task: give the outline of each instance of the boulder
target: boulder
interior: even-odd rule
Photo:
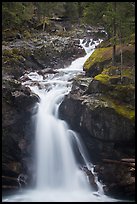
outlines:
[[[134,119],[134,108],[127,103],[127,104],[122,101],[127,98],[120,97],[122,93],[124,95],[124,91],[117,91],[117,101],[114,97],[116,92],[114,92],[117,87],[113,87],[111,84],[103,83],[99,80],[93,79],[86,76],[82,78],[77,76],[74,81],[71,92],[66,96],[61,104],[59,109],[61,118],[67,120],[71,127],[76,130],[80,132],[93,160],[94,155],[98,159],[108,155],[112,158],[114,157],[119,158],[124,154],[133,155],[135,150],[134,143],[135,138],[134,136],[135,132]],[[125,92],[131,94],[131,91]],[[122,87],[127,90],[127,87]],[[132,97],[127,97],[128,99]],[[74,111],[77,109],[79,111]],[[118,127],[120,123],[120,128]]]
[[[97,169],[96,167],[95,170],[98,176],[98,178],[104,185],[104,193],[109,196],[112,196],[119,199],[125,199],[123,200],[129,199],[134,200],[135,198],[135,177],[136,176],[132,175],[131,169],[133,165],[132,164],[134,163],[130,163],[126,161],[112,160],[108,159],[104,159],[103,162],[99,164]],[[135,169],[134,170],[135,172]]]

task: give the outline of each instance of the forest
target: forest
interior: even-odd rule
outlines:
[[[58,18],[67,19],[73,24],[79,23],[80,24],[88,24],[94,26],[103,26],[110,36],[115,35],[120,38],[120,35],[123,39],[133,33],[134,33],[135,25],[135,2],[99,2],[101,3],[95,2],[3,2],[2,7],[2,23],[3,33],[7,29],[13,29],[18,30],[21,32],[26,28],[37,29],[40,24],[48,24],[52,18]]]
[[[31,201],[42,202],[114,202],[135,202],[135,196],[135,2],[2,2],[2,202],[27,202]]]

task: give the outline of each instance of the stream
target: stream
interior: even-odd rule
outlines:
[[[35,154],[34,156],[35,160],[36,178],[35,176],[36,184],[33,189],[23,189],[15,195],[4,196],[2,200],[4,202],[75,202],[120,202],[120,200],[114,199],[105,195],[104,196],[103,187],[94,174],[98,189],[96,192],[90,183],[87,176],[81,167],[87,167],[94,175],[93,169],[93,165],[89,159],[88,154],[80,137],[75,131],[71,130],[67,123],[59,118],[59,107],[65,96],[70,92],[72,85],[72,79],[78,74],[84,74],[83,69],[83,65],[87,58],[92,54],[96,47],[101,41],[100,39],[93,43],[91,38],[88,45],[80,38],[80,45],[84,48],[86,55],[75,60],[68,67],[57,69],[55,74],[46,74],[43,76],[35,72],[28,73],[29,80],[22,83],[24,86],[28,86],[32,91],[39,96],[40,101],[36,104],[37,108],[35,138]],[[77,156],[76,153],[75,148],[77,151]]]

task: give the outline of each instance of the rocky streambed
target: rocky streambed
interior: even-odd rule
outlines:
[[[2,184],[3,190],[9,190],[18,189],[20,186],[18,180],[18,176],[20,181],[24,185],[28,185],[33,171],[33,146],[34,136],[35,116],[36,110],[35,105],[39,99],[36,95],[32,93],[30,89],[23,86],[22,82],[27,80],[27,73],[31,72],[36,70],[43,76],[47,74],[55,74],[54,69],[62,68],[68,65],[75,59],[81,56],[85,56],[85,53],[81,46],[79,46],[79,34],[77,31],[76,35],[64,36],[62,37],[56,34],[52,35],[46,32],[41,32],[33,35],[31,39],[15,39],[12,41],[3,41],[2,48],[2,133],[3,131],[2,138]],[[81,32],[81,38],[86,37],[86,33],[83,29]],[[25,76],[24,77],[20,79],[21,76]]]
[[[93,33],[83,31],[72,36],[63,37],[55,35],[50,35],[44,32],[28,40],[19,39],[11,42],[4,42],[2,49],[2,60],[3,65],[2,74],[2,127],[3,131],[2,140],[3,147],[2,152],[2,184],[3,190],[15,189],[19,189],[20,185],[25,186],[32,185],[32,175],[34,170],[33,161],[33,140],[35,120],[35,115],[37,107],[35,105],[39,100],[38,96],[32,93],[30,89],[22,86],[21,81],[27,81],[27,73],[37,70],[40,75],[44,76],[47,74],[53,74],[57,73],[54,69],[62,68],[70,64],[75,59],[86,54],[79,44],[79,37],[88,39],[92,36],[93,38]],[[134,171],[135,167],[133,162],[128,161],[131,165],[122,164],[121,159],[127,157],[133,157],[134,153],[134,124],[128,119],[118,114],[106,99],[100,92],[104,87],[92,79],[94,78],[83,75],[77,77],[74,81],[70,94],[66,96],[60,108],[60,114],[62,118],[68,121],[72,128],[80,132],[83,140],[88,149],[91,159],[95,165],[95,169],[94,170],[101,182],[105,184],[104,190],[106,194],[118,197],[127,195],[127,198],[133,198],[135,193],[134,188],[135,181],[134,176]],[[96,186],[92,173],[87,170],[85,170],[91,181],[92,185]],[[120,165],[112,161],[110,160],[116,160],[121,161]],[[104,160],[102,159],[111,159],[108,161]],[[24,78],[20,79],[23,74]]]

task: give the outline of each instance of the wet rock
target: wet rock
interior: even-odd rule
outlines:
[[[69,96],[66,96],[60,107],[60,111],[61,113],[67,121],[71,124],[73,128],[78,128],[80,123],[81,124],[81,128],[86,129],[91,134],[89,135],[94,135],[94,137],[98,139],[116,142],[117,141],[128,141],[133,139],[134,137],[134,130],[132,122],[116,113],[114,109],[110,107],[110,109],[108,103],[102,100],[102,101],[96,96],[85,99],[84,97],[69,94]],[[79,110],[79,113],[75,113],[76,106]],[[121,130],[119,130],[118,126],[119,122],[121,125]],[[81,122],[80,118],[83,118]]]
[[[100,164],[96,170],[99,180],[102,181],[105,186],[104,187],[104,191],[106,195],[112,196],[116,198],[125,199],[134,199],[135,195],[135,177],[133,177],[130,171],[130,167],[124,162],[112,160],[107,159],[105,163]]]
[[[28,176],[24,174],[19,174],[19,175],[17,179],[18,183],[20,188],[26,187],[27,185]]]
[[[21,171],[21,163],[19,162],[10,162],[7,166],[9,170],[11,170],[16,173],[19,174]]]
[[[38,101],[39,100],[37,96],[33,94],[29,88],[22,87],[21,83],[17,80],[11,78],[5,77],[7,78],[3,80],[3,86],[2,111],[2,122],[3,120],[2,127],[3,131],[2,140],[3,147],[2,150],[2,175],[5,176],[12,176],[17,178],[18,175],[23,172],[23,167],[22,158],[24,151],[26,154],[26,151],[31,142],[30,143],[31,137],[31,135],[34,135],[32,130],[31,127],[31,119],[33,111],[34,106]],[[11,185],[10,181],[6,186],[5,182],[3,188],[6,189],[12,189],[16,186]],[[31,155],[31,152],[27,152],[28,155]],[[26,141],[25,137],[26,135],[27,139]]]
[[[128,84],[132,84],[133,82],[131,78],[124,76],[123,76],[121,80],[121,83],[127,85]]]
[[[117,84],[121,84],[121,77],[114,77],[116,78],[111,78],[110,81],[110,83],[116,85]]]
[[[127,86],[124,93],[125,86],[121,85],[117,87],[109,83],[104,83],[100,80],[96,80],[89,77],[85,77],[77,76],[74,81],[71,92],[66,96],[64,100],[61,104],[59,109],[60,111],[60,115],[63,119],[67,120],[71,127],[81,133],[83,139],[93,160],[93,157],[95,161],[99,160],[105,157],[116,158],[120,158],[124,155],[133,155],[135,150],[134,141],[134,120],[132,120],[132,114],[134,114],[133,109],[129,107],[129,101],[127,105],[123,104],[123,100],[134,98],[128,95],[134,92],[128,91]],[[119,95],[119,103],[116,103],[116,99],[112,100],[110,97],[111,95],[117,97],[117,101]],[[116,93],[116,88],[121,89]],[[77,109],[79,110],[78,112],[74,111]],[[119,123],[121,128],[119,130]]]
[[[39,74],[43,76],[44,78],[45,76],[45,74],[54,74],[58,73],[58,71],[53,69],[54,68],[47,68],[43,70],[39,70],[38,73]]]
[[[95,181],[95,177],[91,171],[86,167],[83,167],[82,169],[86,174],[88,177],[91,187],[94,191],[98,191],[98,187]]]
[[[107,91],[110,91],[110,87],[106,86],[106,85],[101,83],[101,82],[97,80],[93,80],[89,85],[85,93],[91,94],[96,93],[103,93]]]
[[[36,104],[34,103],[38,102],[38,98],[36,94],[32,94],[28,96],[29,95],[26,95],[22,92],[18,91],[14,91],[13,93],[12,91],[13,102],[15,106],[16,106],[19,110],[21,106],[22,107],[21,111],[28,110],[30,109],[31,111],[31,108]]]
[[[19,79],[23,82],[27,82],[26,81],[30,80],[30,79],[27,74],[23,74],[25,75],[23,76]]]

